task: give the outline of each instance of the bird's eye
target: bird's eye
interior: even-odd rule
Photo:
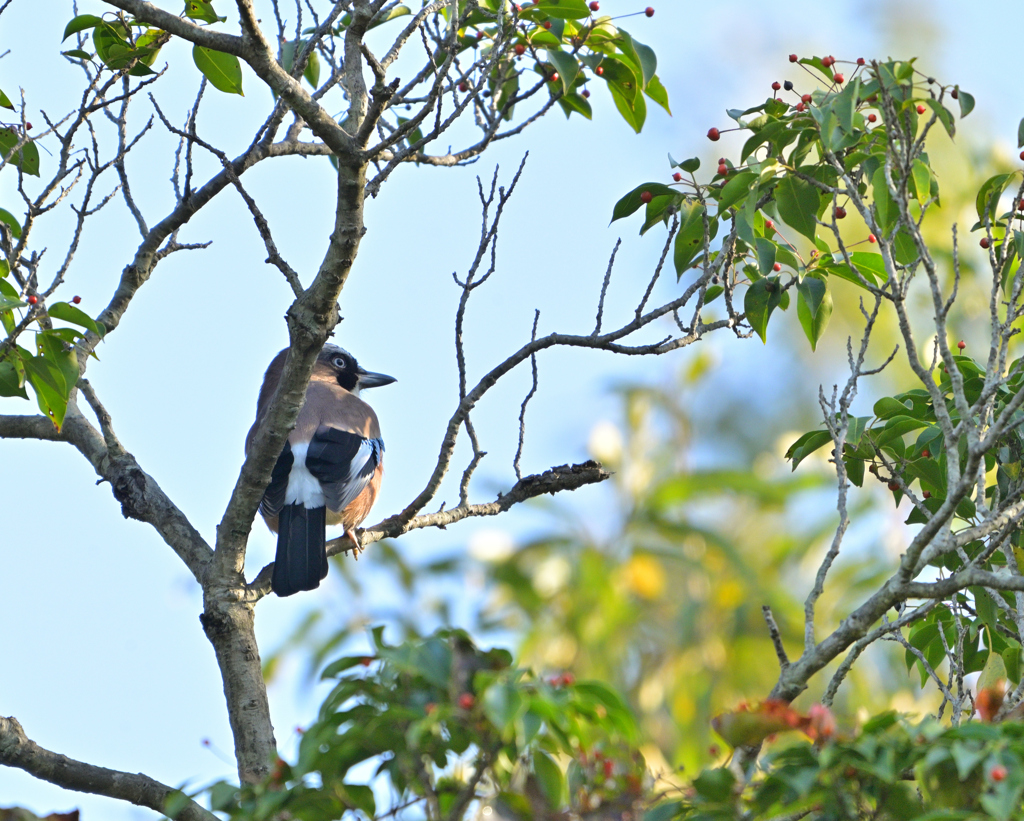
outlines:
[[[333,365],[340,370],[346,369],[346,363],[343,357],[335,357],[333,361]]]

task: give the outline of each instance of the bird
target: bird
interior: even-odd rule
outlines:
[[[258,509],[270,529],[278,534],[271,584],[273,592],[282,597],[317,588],[328,571],[326,548],[326,524],[343,525],[346,535],[359,547],[354,529],[366,518],[379,492],[383,470],[384,445],[376,413],[359,395],[363,390],[395,383],[394,377],[365,370],[348,351],[328,342],[318,354],[295,426],[281,451]],[[251,450],[258,428],[276,390],[288,350],[278,352],[267,369],[258,397],[256,419],[246,438],[246,455]]]

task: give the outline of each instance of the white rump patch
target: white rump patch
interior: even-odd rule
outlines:
[[[326,506],[326,501],[318,480],[310,473],[305,464],[309,443],[292,444],[293,464],[288,477],[288,483],[285,496],[285,504],[301,504],[307,508],[316,508]]]

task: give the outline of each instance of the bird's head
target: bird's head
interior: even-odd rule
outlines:
[[[395,378],[381,373],[369,372],[360,366],[353,355],[336,345],[326,344],[319,355],[314,370],[314,374],[332,379],[351,393],[358,396],[360,390],[382,386],[396,382]]]

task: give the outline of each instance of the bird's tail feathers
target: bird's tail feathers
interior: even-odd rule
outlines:
[[[287,504],[282,508],[279,516],[277,549],[272,577],[272,589],[279,596],[288,596],[300,591],[316,589],[328,571],[326,548],[326,507],[307,508],[300,504]]]

